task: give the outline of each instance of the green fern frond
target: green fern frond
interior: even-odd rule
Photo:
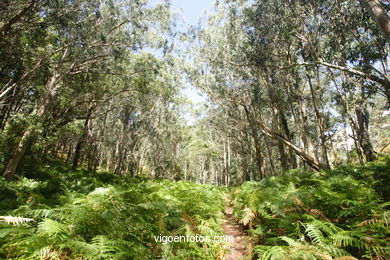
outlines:
[[[310,239],[315,243],[319,245],[325,245],[326,243],[325,239],[322,232],[321,231],[318,227],[317,225],[310,223],[305,225],[306,232]]]
[[[51,248],[51,246],[46,246],[36,251],[33,255],[33,257],[36,257],[38,259],[58,259],[58,255],[56,251]]]
[[[36,232],[47,235],[63,234],[67,234],[68,232],[69,231],[67,226],[66,225],[51,219],[44,219],[43,221],[38,224],[38,231]]]
[[[92,245],[98,250],[98,254],[97,257],[104,258],[108,258],[114,256],[114,254],[117,250],[117,249],[113,244],[111,240],[110,240],[105,236],[97,236],[92,239]]]
[[[259,259],[262,260],[268,260],[285,259],[286,256],[286,252],[285,247],[279,246],[256,246],[255,248],[255,252],[259,255]]]
[[[95,245],[82,241],[81,241],[74,239],[70,239],[61,245],[62,248],[66,248],[71,250],[75,253],[80,254],[88,258],[93,258],[99,254],[99,250],[98,249]]]
[[[280,237],[280,239],[284,241],[290,246],[302,246],[303,244],[291,238],[284,236]]]
[[[357,245],[357,243],[356,239],[352,236],[351,236],[350,232],[346,231],[343,231],[339,232],[330,236],[331,241],[332,239],[332,244],[336,246],[337,247],[344,247]]]

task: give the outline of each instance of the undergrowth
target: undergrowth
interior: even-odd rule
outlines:
[[[388,259],[390,255],[389,242],[390,233],[389,224],[390,219],[388,195],[390,168],[390,158],[383,158],[375,162],[360,166],[346,165],[327,172],[314,173],[295,170],[280,176],[267,178],[259,182],[247,182],[235,189],[233,203],[235,216],[241,223],[247,227],[247,231],[257,240],[256,254],[261,259]]]
[[[0,217],[0,257],[8,259],[154,259],[158,258],[173,259],[215,259],[221,252],[222,245],[216,242],[192,243],[177,242],[166,244],[155,241],[154,236],[194,235],[213,236],[221,235],[223,200],[222,192],[216,187],[181,181],[177,182],[167,181],[152,181],[141,178],[128,178],[107,173],[98,174],[81,171],[60,173],[56,170],[48,170],[42,180],[22,178],[14,181],[0,180],[1,195],[0,200],[2,220]]]
[[[72,171],[59,167],[50,167],[30,176],[11,181],[0,178],[0,258],[11,259],[220,259],[224,253],[223,244],[219,242],[182,242],[164,243],[154,240],[155,236],[187,236],[199,235],[213,237],[222,235],[223,212],[224,202],[222,188],[182,181],[152,181],[142,177],[132,178],[106,173],[93,173],[85,171]],[[234,215],[250,234],[257,245],[254,250],[256,258],[265,259],[388,259],[390,254],[389,245],[389,229],[390,213],[389,190],[390,158],[383,158],[375,162],[364,165],[343,165],[331,171],[315,173],[294,170],[280,176],[270,177],[258,182],[246,182],[233,190]]]

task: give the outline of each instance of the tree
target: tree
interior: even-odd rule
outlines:
[[[208,28],[193,28],[195,67],[191,73],[193,84],[203,89],[213,101],[228,110],[232,122],[236,122],[236,117],[241,115],[232,111],[242,109],[249,128],[245,129],[252,137],[253,148],[256,152],[257,169],[262,177],[278,168],[287,169],[296,167],[296,159],[303,166],[307,165],[316,170],[329,169],[335,161],[331,161],[335,152],[333,135],[339,131],[338,126],[339,116],[333,111],[342,110],[353,130],[357,152],[365,155],[367,162],[375,158],[369,131],[368,111],[369,101],[372,97],[383,95],[389,100],[389,82],[385,65],[386,55],[386,43],[374,24],[356,1],[321,1],[317,2],[276,0],[274,1],[228,1],[216,4],[214,13],[208,15]],[[349,104],[334,106],[333,99],[340,85],[352,99],[344,100]],[[279,154],[279,165],[273,159],[265,160],[266,154],[271,159],[274,153]],[[238,132],[241,126],[231,126]],[[344,110],[345,105],[351,108]]]
[[[139,48],[147,38],[141,38],[140,35],[147,32],[147,25],[159,21],[161,25],[165,26],[164,8],[160,6],[153,8],[148,7],[138,1],[119,2],[114,5],[111,1],[60,2],[41,3],[35,13],[42,20],[41,24],[47,27],[44,33],[45,40],[40,47],[42,51],[38,53],[33,64],[39,64],[31,68],[37,77],[41,77],[45,87],[33,86],[37,97],[36,107],[30,114],[34,121],[42,123],[47,119],[53,107],[54,100],[69,87],[73,85],[72,81],[79,75],[122,73],[111,66],[111,60],[129,59],[130,50]],[[33,123],[23,134],[17,147],[7,165],[3,175],[7,177],[12,177],[16,170],[29,142],[37,132]],[[38,72],[36,66],[41,67]],[[153,10],[159,15],[153,14]]]
[[[361,0],[362,5],[365,7],[377,24],[378,26],[381,30],[388,44],[390,44],[390,19],[386,12],[386,11],[379,0]]]

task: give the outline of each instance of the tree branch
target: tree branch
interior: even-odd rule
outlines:
[[[26,15],[29,10],[34,8],[35,4],[39,1],[35,0],[32,0],[30,4],[23,9],[0,28],[0,35],[4,36],[5,35],[9,32],[13,24],[17,23],[24,15]]]

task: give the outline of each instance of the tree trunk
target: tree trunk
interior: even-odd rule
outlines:
[[[275,121],[274,123],[278,132],[284,132],[289,140],[291,140],[290,135],[289,129],[288,128],[287,121],[284,116],[283,111],[279,104],[281,103],[276,101],[276,105],[273,110],[274,112],[274,117]],[[289,156],[288,152],[285,148],[285,146],[281,141],[277,141],[278,153],[279,151],[281,167],[283,171],[285,171],[289,170]],[[292,156],[293,160],[294,159],[296,158]]]
[[[284,144],[294,150],[297,155],[299,156],[314,169],[317,171],[319,171],[323,169],[327,169],[326,165],[323,164],[319,162],[312,156],[301,149],[295,145],[290,141],[283,136],[273,131],[262,123],[258,122],[258,123],[264,134],[274,139],[282,141]]]
[[[90,118],[93,110],[94,109],[90,108],[87,113],[87,114],[84,125],[83,132],[76,145],[74,155],[72,167],[73,170],[77,169],[79,163],[82,147],[84,143],[88,133],[88,129]]]
[[[256,127],[255,122],[251,115],[249,111],[246,107],[244,107],[245,109],[246,115],[250,129],[251,129],[251,134],[254,141],[255,147],[256,157],[256,161],[259,175],[259,179],[263,179],[265,176],[265,169],[266,171],[265,160],[263,154],[261,150],[260,139],[256,130]]]
[[[273,160],[271,148],[271,144],[270,146],[268,139],[267,141],[267,138],[264,138],[265,141],[268,158],[268,160],[270,164],[270,166],[271,174],[266,174],[269,176],[275,176],[276,174],[275,166]]]
[[[382,32],[387,42],[390,44],[390,19],[379,0],[361,0],[361,2],[364,7],[370,14],[374,21],[375,21]]]
[[[320,113],[317,105],[315,92],[314,89],[310,76],[307,71],[306,75],[309,83],[309,84],[312,102],[315,113],[315,117],[320,135],[321,144],[323,159],[324,164],[330,169],[330,165],[328,157],[328,151],[326,141],[326,137],[324,131],[323,123],[322,122]],[[319,75],[317,75],[317,81],[319,81]],[[308,69],[306,66],[306,70],[308,71]]]
[[[362,102],[356,107],[355,111],[358,124],[357,131],[357,136],[359,144],[365,156],[367,162],[368,161],[373,161],[376,159],[370,139],[368,131],[369,123],[369,113],[363,102]]]
[[[27,144],[30,138],[32,132],[28,129],[29,130],[25,131],[20,141],[18,146],[14,152],[13,156],[12,156],[7,165],[3,174],[3,176],[9,179],[13,177],[15,174],[21,160],[27,148]]]
[[[3,176],[7,178],[13,178],[20,163],[20,162],[24,155],[28,145],[31,138],[34,133],[32,125],[24,133],[19,143],[6,167],[4,171]],[[45,87],[47,93],[41,100],[40,105],[36,113],[38,118],[42,118],[45,114],[50,104],[52,99],[61,85],[61,74],[55,73],[48,81]]]
[[[284,110],[279,109],[279,112],[280,126],[286,136],[287,139],[289,140],[293,140],[293,134],[291,134],[286,117],[284,111]],[[289,151],[289,161],[288,159],[289,165],[287,169],[288,170],[289,169],[293,169],[297,168],[297,160],[293,150],[292,149],[288,149]],[[284,145],[281,142],[282,146]]]
[[[300,126],[300,136],[301,144],[305,153],[309,155],[314,161],[317,165],[318,164],[318,160],[315,154],[315,150],[314,145],[312,139],[309,134],[308,115],[307,116],[306,104],[304,99],[302,95],[301,97],[300,104],[299,109],[300,107],[299,114],[299,118],[298,122]]]

